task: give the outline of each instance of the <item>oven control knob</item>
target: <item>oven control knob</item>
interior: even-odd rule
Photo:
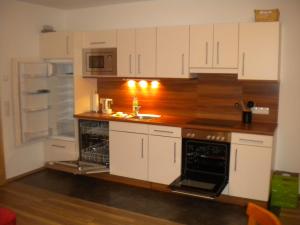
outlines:
[[[208,135],[207,134],[206,139],[210,140],[211,139],[211,135]]]
[[[191,136],[193,139],[195,137],[195,133],[192,133]]]
[[[216,140],[220,140],[221,138],[222,137],[218,136],[217,135]]]
[[[225,139],[225,137],[221,137],[221,141],[224,141]]]
[[[187,133],[186,136],[189,137],[191,136],[191,133]]]
[[[217,137],[214,136],[212,136],[211,139],[213,140]]]

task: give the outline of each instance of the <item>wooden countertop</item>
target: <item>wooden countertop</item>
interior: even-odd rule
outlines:
[[[132,118],[128,119],[124,118],[118,118],[106,115],[99,113],[89,112],[85,112],[87,113],[75,114],[74,117],[79,119],[96,120],[111,121],[128,122],[148,124],[156,125],[173,126],[184,128],[198,129],[209,130],[223,131],[236,132],[256,134],[267,135],[273,135],[278,124],[266,123],[254,123],[247,125],[241,122],[237,121],[228,121],[229,123],[231,125],[227,125],[228,123],[225,123],[225,125],[222,125],[222,121],[218,124],[214,122],[213,124],[205,125],[206,119],[195,118],[191,117],[173,116],[164,115],[159,118],[151,119],[136,119]],[[193,123],[194,120],[202,121],[203,119],[204,123]]]

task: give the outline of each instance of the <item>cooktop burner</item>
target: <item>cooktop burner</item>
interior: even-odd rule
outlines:
[[[220,120],[204,119],[195,119],[190,121],[186,123],[188,124],[195,125],[211,126],[232,127],[233,127],[239,123],[238,121],[224,120]]]

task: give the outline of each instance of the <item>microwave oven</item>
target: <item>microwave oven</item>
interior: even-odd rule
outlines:
[[[117,76],[117,49],[115,48],[99,48],[95,49],[83,49],[83,76],[88,77],[104,77]]]

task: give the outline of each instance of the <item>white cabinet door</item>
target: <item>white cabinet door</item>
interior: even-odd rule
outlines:
[[[239,69],[238,78],[241,79],[269,80],[278,80],[278,71],[279,49],[279,22],[262,22],[258,23],[240,23],[240,30],[239,39],[240,43],[239,58]]]
[[[267,201],[269,196],[269,192],[271,173],[271,168],[272,148],[261,147],[246,145],[232,144],[231,147],[230,172],[229,179],[229,194],[233,196],[259,200],[263,201]]]
[[[122,30],[118,30],[117,33],[117,66],[118,76],[121,77],[135,76],[135,29],[126,29]]]
[[[213,64],[213,26],[212,24],[210,25],[191,25],[190,28],[190,67],[195,68],[212,68]]]
[[[176,27],[158,27],[157,30],[157,77],[176,78],[188,78],[189,76],[189,26],[178,26]]]
[[[215,24],[214,27],[214,52],[213,57],[214,55],[213,64],[214,68],[237,68],[238,66],[238,24]]]
[[[140,29],[136,29],[136,76],[141,77],[154,77],[156,74],[156,28],[142,28]]]
[[[154,136],[150,135],[149,138],[149,181],[168,185],[174,181],[174,180],[180,176],[181,172],[181,138],[175,138],[158,136]]]
[[[147,180],[148,178],[148,135],[132,133],[123,132],[115,131],[109,131],[109,144],[110,152],[109,150],[110,158],[110,173],[114,175],[122,176],[137,179],[143,180]]]
[[[86,48],[113,48],[117,47],[117,37],[116,30],[107,30],[107,31],[87,32],[84,33],[83,38],[83,47]]]
[[[68,58],[72,57],[73,53],[73,37],[71,33],[65,32],[51,32],[49,33],[44,33],[40,34],[40,56],[43,58],[47,59],[56,58],[54,59],[61,58]]]

